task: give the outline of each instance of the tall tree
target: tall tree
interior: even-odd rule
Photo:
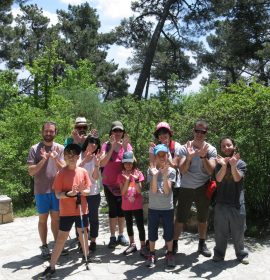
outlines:
[[[270,37],[269,33],[270,29],[270,15],[269,11],[270,7],[270,1],[249,1],[239,0],[234,2],[230,9],[223,10],[219,17],[215,21],[215,33],[211,34],[206,38],[210,49],[206,50],[199,56],[202,63],[210,73],[210,77],[205,82],[217,79],[225,85],[236,82],[240,78],[248,78],[255,77],[266,85],[269,85],[270,73],[269,68],[270,54],[269,50]]]

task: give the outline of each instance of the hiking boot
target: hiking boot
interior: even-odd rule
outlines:
[[[115,236],[111,236],[110,239],[108,246],[108,248],[113,249],[117,246],[116,236],[115,238]]]
[[[89,251],[93,252],[96,251],[96,242],[92,241],[91,240],[89,247]]]
[[[176,266],[175,262],[175,258],[172,252],[167,252],[166,256],[165,254],[166,259],[166,263],[168,267],[174,267]]]
[[[211,257],[211,253],[209,249],[208,250],[207,246],[205,242],[200,242],[198,248],[198,253],[201,254],[206,257]]]
[[[131,243],[123,253],[124,255],[128,255],[137,251],[137,248],[135,243],[132,243],[132,245]]]
[[[50,251],[47,244],[46,244],[44,245],[43,245],[40,247],[41,251],[41,257],[46,260],[50,259]]]
[[[63,249],[61,253],[61,256],[65,256],[69,254],[69,251],[67,249]]]
[[[155,255],[150,253],[148,256],[146,263],[146,266],[150,268],[155,267],[156,261],[156,257]]]
[[[246,256],[241,259],[238,260],[241,262],[241,263],[246,265],[249,264],[249,260],[248,255]]]
[[[172,251],[174,255],[178,252],[178,240],[173,240],[173,246]]]
[[[55,274],[56,270],[51,268],[49,265],[49,268],[48,266],[39,278],[40,279],[49,279]]]
[[[124,236],[125,235],[119,235],[117,241],[117,243],[123,246],[128,246],[129,244],[129,243]]]
[[[149,250],[148,250],[146,245],[145,245],[141,247],[140,251],[140,255],[145,258],[147,258],[149,254]]]

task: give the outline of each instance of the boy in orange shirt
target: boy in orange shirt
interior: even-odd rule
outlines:
[[[68,144],[64,150],[64,159],[66,163],[66,167],[65,167],[59,171],[55,178],[53,186],[57,197],[60,201],[60,211],[59,230],[54,248],[51,256],[50,265],[42,274],[41,279],[46,279],[51,277],[55,272],[55,266],[70,232],[72,225],[75,223],[76,228],[78,228],[79,240],[80,241],[84,256],[89,256],[89,249],[87,244],[83,244],[83,237],[81,227],[81,223],[79,207],[77,207],[76,202],[78,193],[80,193],[83,218],[83,227],[88,228],[88,208],[86,198],[90,192],[90,187],[91,183],[87,171],[83,168],[76,166],[81,150],[80,146],[76,144]],[[84,232],[84,240],[88,240],[86,229]]]

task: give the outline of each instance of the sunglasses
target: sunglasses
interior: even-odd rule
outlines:
[[[87,130],[87,126],[76,126],[75,128],[79,130]]]
[[[194,133],[205,134],[208,132],[206,131],[195,129],[194,131],[196,132]]]
[[[115,129],[111,131],[118,133],[116,132],[123,132],[123,130],[119,129]]]

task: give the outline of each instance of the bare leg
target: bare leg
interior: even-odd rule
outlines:
[[[56,241],[51,257],[50,265],[52,269],[55,269],[55,266],[63,249],[66,240],[67,240],[69,233],[69,232],[59,230]]]
[[[89,254],[88,240],[88,236],[86,228],[84,228],[84,239],[83,237],[82,230],[81,228],[77,228],[77,229],[79,236],[79,240],[83,251],[83,255],[86,256],[90,255]],[[85,240],[85,245],[84,243]]]
[[[198,223],[198,227],[199,237],[201,239],[206,239],[207,229],[207,222],[203,223]]]
[[[39,214],[38,229],[40,237],[42,244],[43,245],[47,244],[47,235],[48,229],[47,227],[48,213],[44,214]]]
[[[150,252],[154,252],[155,250],[155,242],[151,241],[149,241],[150,248]]]
[[[56,241],[59,228],[59,212],[57,211],[52,211],[50,212],[51,222],[51,230],[53,234],[54,238],[55,242]]]
[[[174,238],[172,239],[177,240],[179,239],[179,237],[183,231],[183,227],[184,225],[183,223],[179,223],[175,221],[174,228]]]

